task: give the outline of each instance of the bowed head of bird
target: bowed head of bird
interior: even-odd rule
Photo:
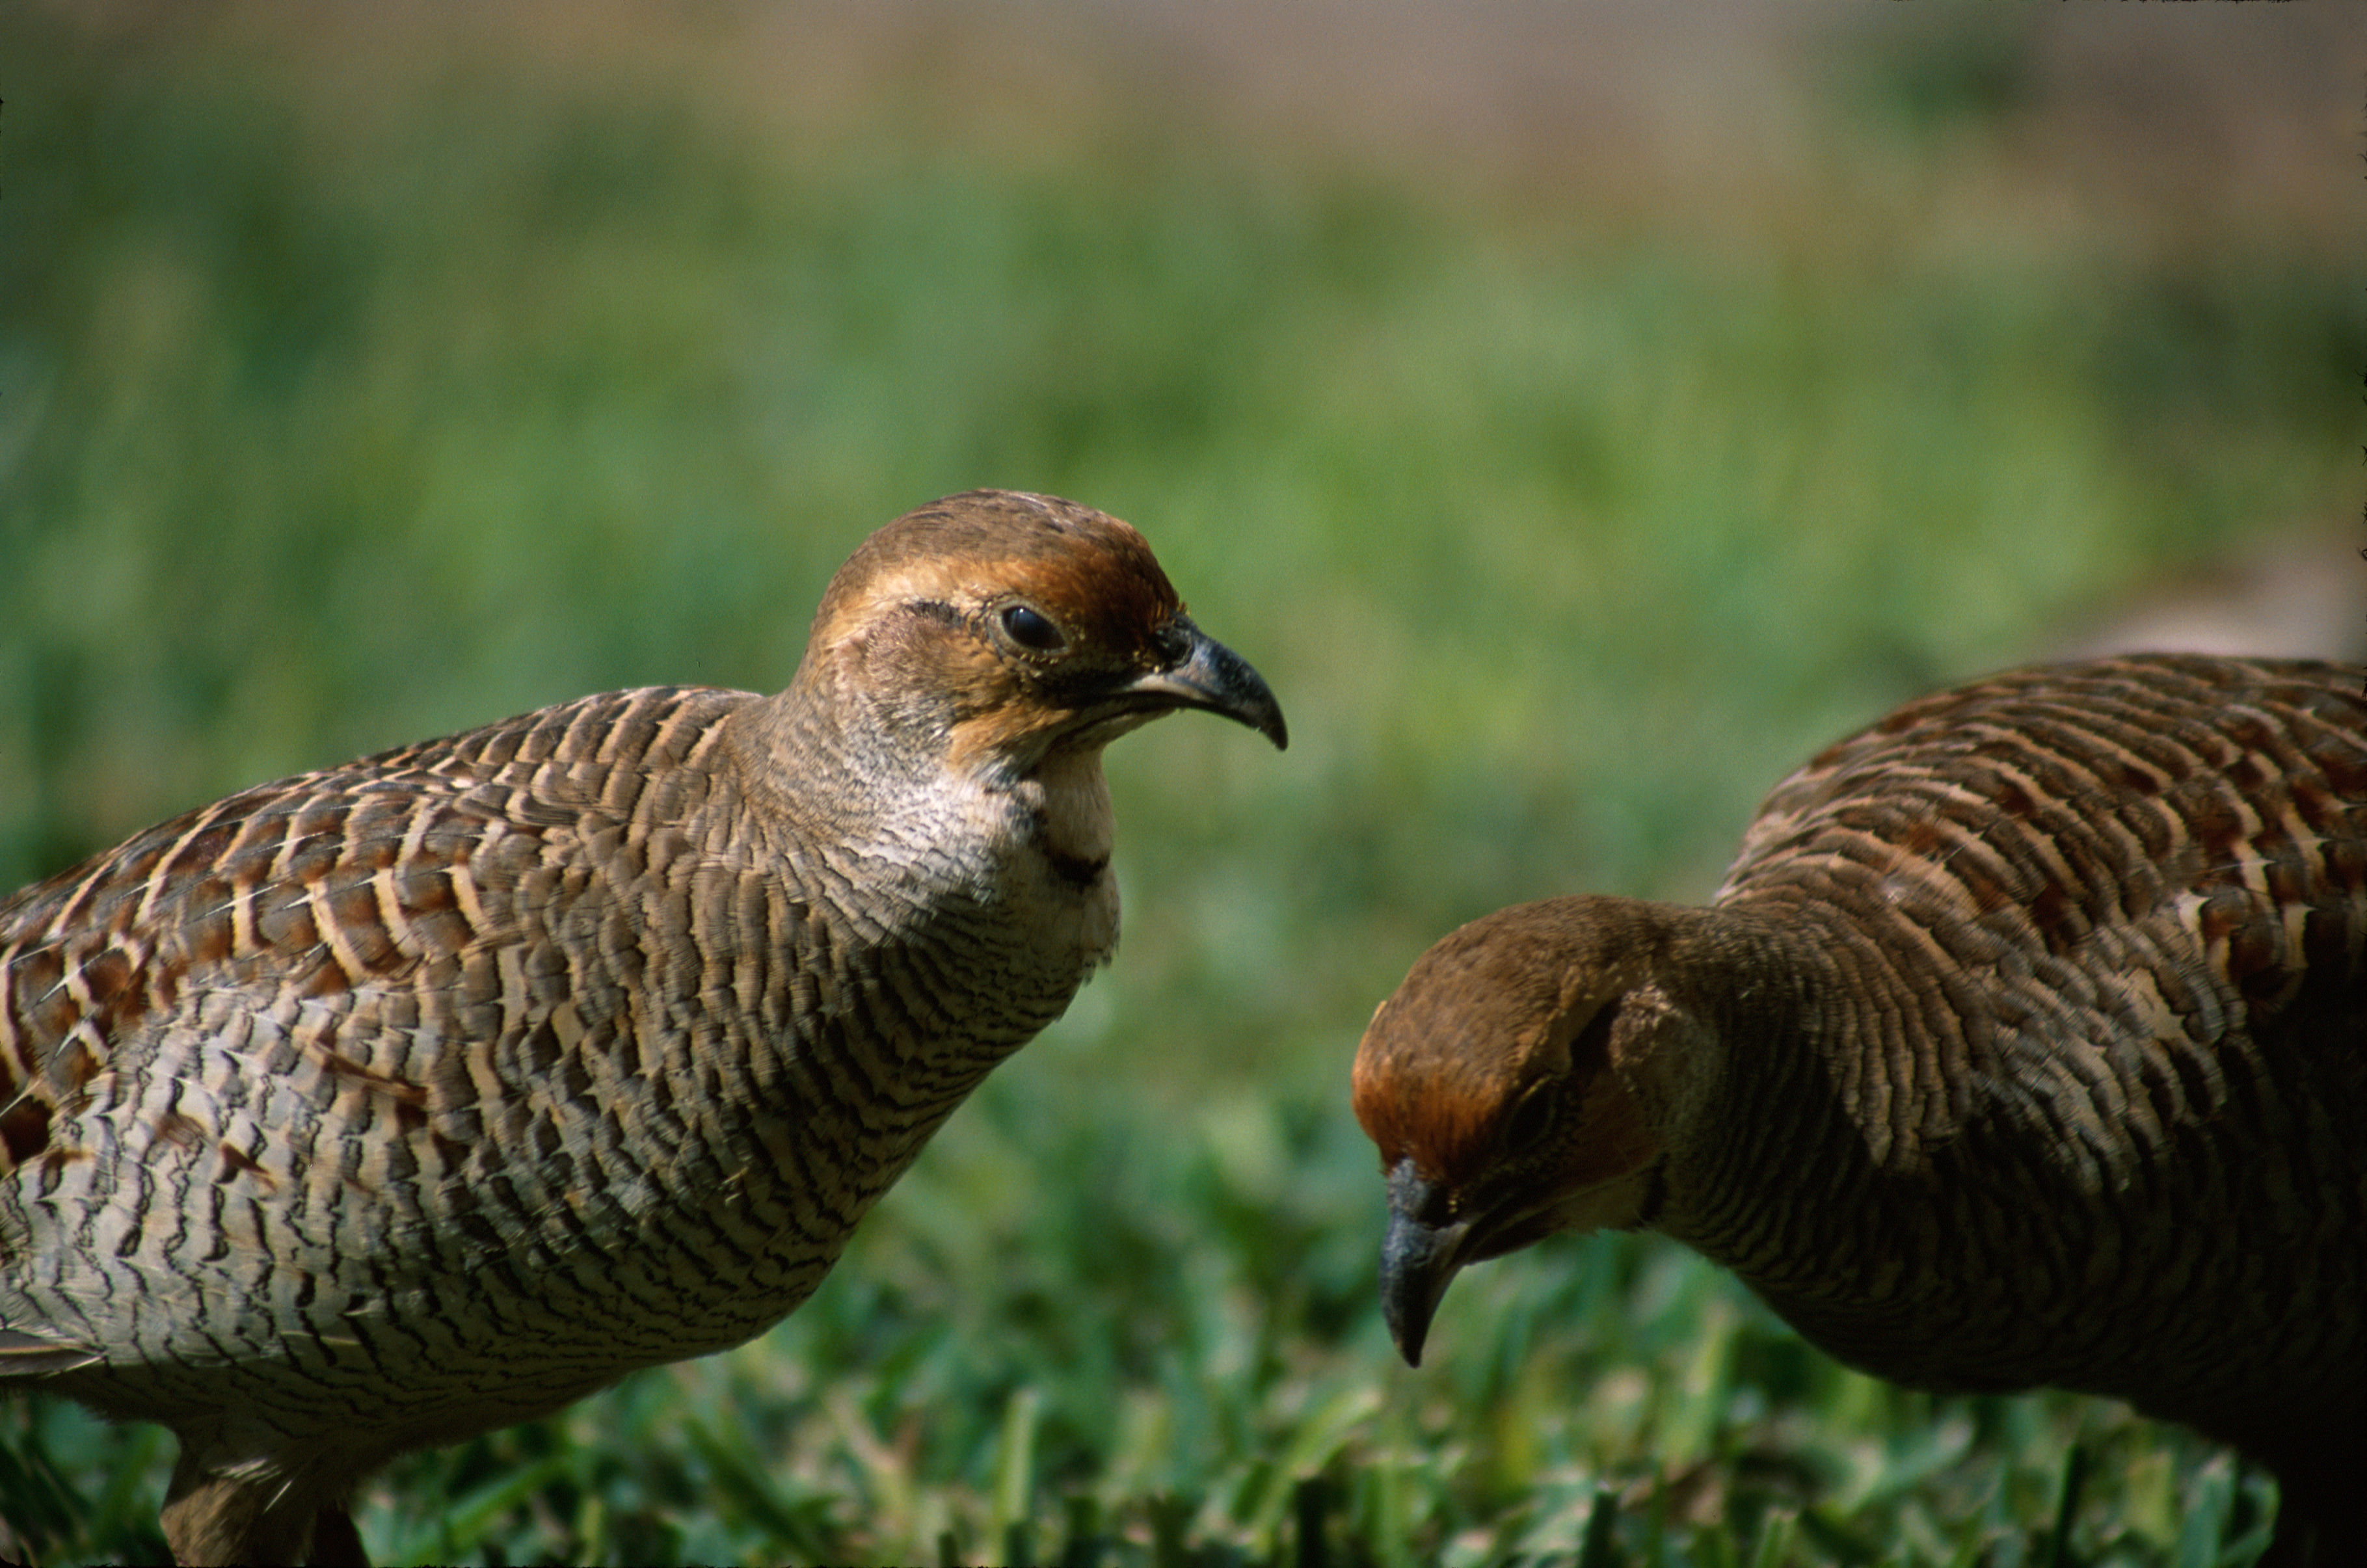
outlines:
[[[2160,655],[2012,672],[1919,701],[1828,750],[1769,796],[1710,908],[1566,897],[1497,911],[1439,941],[1373,1017],[1353,1066],[1353,1109],[1379,1149],[1389,1212],[1380,1269],[1385,1314],[1402,1353],[1417,1363],[1444,1293],[1458,1270],[1565,1231],[1656,1229],[1731,1269],[1810,1341],[1858,1369],[1928,1390],[2004,1391],[2050,1385],[2112,1396],[2234,1445],[2280,1478],[2282,1562],[2367,1546],[2367,678],[2355,667]]]

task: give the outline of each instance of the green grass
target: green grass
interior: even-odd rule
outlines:
[[[934,47],[866,51],[818,24],[812,59],[733,8],[595,24],[230,11],[201,20],[83,27],[28,5],[0,13],[0,876],[10,886],[238,785],[610,685],[782,682],[824,577],[867,528],[934,494],[990,482],[1070,493],[1141,524],[1204,623],[1266,672],[1290,713],[1292,750],[1186,717],[1113,751],[1128,933],[1116,965],[953,1122],[805,1310],[739,1352],[642,1376],[557,1416],[402,1462],[365,1496],[361,1528],[378,1560],[1146,1562],[2210,1563],[2248,1560],[2271,1492],[2204,1444],[2078,1399],[1935,1400],[1858,1379],[1806,1348],[1722,1274],[1651,1237],[1556,1243],[1458,1280],[1419,1373],[1395,1363],[1371,1295],[1380,1186],[1345,1106],[1345,1066],[1365,1018],[1429,940],[1491,907],[1558,890],[1700,897],[1764,787],[1840,729],[1930,684],[2040,652],[2093,605],[2357,501],[2354,395],[2367,335],[2353,256],[2292,223],[2210,205],[2148,227],[2063,218],[2013,47],[1851,45],[1814,68],[1846,83],[1751,196],[1681,182],[1641,206],[1587,183],[1457,181],[1415,163],[1274,144],[1184,96],[1137,106],[1108,60],[1062,58],[1073,93],[971,66],[991,25],[952,16]],[[0,1404],[0,1495],[48,1562],[152,1558],[170,1440],[22,1395]],[[2076,1452],[2067,1560],[2053,1547]]]

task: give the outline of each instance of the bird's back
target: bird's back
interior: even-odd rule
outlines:
[[[1740,1116],[1728,1174],[1772,1163],[1788,1168],[1781,1186],[1701,1214],[1691,1240],[1739,1270],[1814,1339],[1857,1364],[1906,1382],[1954,1388],[2059,1383],[2114,1394],[2275,1458],[2318,1435],[2367,1450],[2367,696],[2360,670],[2326,664],[2159,656],[2015,672],[1922,700],[1827,750],[1770,795],[1717,900],[1813,975],[1788,1075],[1758,1089],[1828,1108],[1823,1118]]]

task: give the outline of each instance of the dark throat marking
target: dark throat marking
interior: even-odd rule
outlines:
[[[1089,888],[1101,878],[1108,864],[1108,856],[1090,857],[1069,854],[1047,849],[1045,854],[1054,871],[1065,881],[1081,889]]]

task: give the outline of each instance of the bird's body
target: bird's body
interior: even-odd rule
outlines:
[[[1357,1109],[1390,1171],[1392,1228],[1383,1271],[1393,1324],[1411,1355],[1454,1269],[1562,1230],[1607,1225],[1656,1227],[1732,1269],[1809,1339],[1861,1370],[1933,1390],[2068,1388],[2115,1396],[2238,1446],[2280,1475],[2292,1547],[2367,1539],[2358,1498],[2367,1469],[2367,691],[2356,668],[2161,656],[2014,672],[1915,703],[1822,754],[1769,796],[1711,908],[1573,897],[1502,910],[1441,942],[1377,1014],[1357,1060]]]
[[[634,1369],[736,1345],[775,1323],[815,1289],[860,1219],[986,1072],[1059,1014],[1117,936],[1102,745],[1163,710],[1212,707],[1283,738],[1278,709],[1249,667],[1196,632],[1132,529],[1069,503],[986,491],[937,503],[876,535],[832,582],[796,682],[777,696],[672,687],[601,695],[229,797],[0,905],[0,1375],[30,1375],[113,1415],[165,1422],[182,1440],[166,1532],[185,1562],[355,1553],[345,1494],[386,1457],[553,1410]]]

